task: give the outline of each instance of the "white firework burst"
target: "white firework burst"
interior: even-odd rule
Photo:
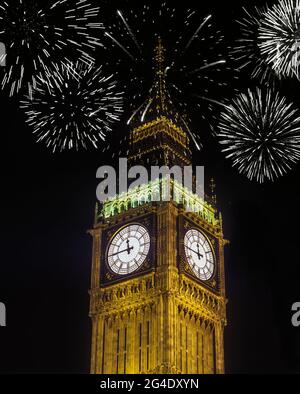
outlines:
[[[261,183],[268,179],[272,181],[276,178],[285,174],[300,158],[300,118],[298,110],[283,97],[276,92],[269,89],[264,91],[257,87],[255,90],[250,90],[237,96],[225,107],[221,114],[217,135],[220,143],[223,147],[222,151],[226,154],[226,157],[232,161],[234,167],[237,167],[240,173],[245,174],[250,180],[254,179]]]
[[[73,64],[53,64],[51,68],[46,68],[46,72],[37,77],[36,87],[32,90],[32,94],[21,101],[21,106],[25,111],[27,124],[32,127],[37,142],[43,142],[53,152],[68,150],[88,149],[89,147],[98,148],[104,143],[107,133],[111,133],[113,124],[120,119],[123,109],[123,92],[118,91],[114,75],[106,75],[101,67],[95,68],[92,63],[88,64],[80,62]]]
[[[101,46],[100,39],[95,36],[97,30],[104,28],[99,21],[99,7],[93,7],[88,0],[53,0],[42,5],[34,0],[3,0],[0,5],[0,41],[6,45],[6,65],[4,75],[1,82],[2,89],[7,89],[11,97],[23,88],[30,92],[36,81],[35,76],[48,64],[52,61],[65,61],[75,58],[89,63],[93,58],[93,52],[96,46]]]
[[[262,84],[266,84],[273,83],[278,77],[272,69],[272,67],[268,63],[265,56],[261,52],[259,45],[259,30],[264,16],[268,9],[268,7],[267,6],[260,8],[255,6],[252,11],[243,8],[244,16],[237,21],[239,28],[239,38],[238,38],[230,51],[231,56],[238,66],[239,70],[245,70],[247,73],[250,72],[251,77],[258,80]]]
[[[264,14],[259,31],[259,45],[262,55],[266,58],[268,63],[276,73],[284,77],[295,77],[299,78],[300,52],[300,0],[281,0],[277,3]]]

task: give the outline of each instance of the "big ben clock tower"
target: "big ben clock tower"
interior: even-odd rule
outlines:
[[[223,335],[226,322],[226,306],[224,272],[224,244],[221,216],[214,205],[169,177],[153,180],[107,200],[96,208],[94,227],[91,231],[93,243],[90,314],[92,321],[91,374],[164,373],[192,373],[199,374],[224,373],[224,350]],[[135,164],[169,166],[187,166],[191,164],[188,135],[180,116],[174,109],[166,88],[164,58],[164,49],[160,40],[155,50],[156,67],[154,83],[147,101],[136,111],[131,120],[130,147],[129,163]],[[170,201],[153,201],[151,197],[154,191],[162,194],[167,181],[172,192]]]

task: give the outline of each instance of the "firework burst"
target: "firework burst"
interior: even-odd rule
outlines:
[[[249,69],[252,78],[256,79],[261,83],[273,83],[277,77],[271,67],[266,60],[265,56],[262,56],[259,46],[259,29],[263,18],[268,9],[267,6],[262,8],[254,7],[253,11],[251,12],[243,8],[244,15],[241,19],[237,21],[239,28],[239,33],[240,37],[230,51],[230,54],[233,60],[237,63],[240,70],[246,69],[247,73]]]
[[[275,72],[284,77],[291,77],[295,76],[299,79],[300,49],[300,0],[281,0],[277,3],[265,13],[259,30],[259,45],[262,55],[265,56],[269,64]]]
[[[107,134],[112,131],[112,125],[118,120],[123,111],[123,93],[118,91],[113,75],[106,76],[101,67],[95,68],[93,64],[88,64],[81,62],[74,64],[59,64],[47,69],[46,73],[37,77],[36,86],[32,93],[32,97],[28,97],[20,103],[27,116],[27,122],[32,128],[37,142],[44,142],[52,152],[93,147],[98,148],[105,139]]]
[[[67,58],[90,62],[94,48],[102,43],[92,34],[103,27],[98,21],[99,7],[94,7],[86,0],[53,0],[42,5],[34,0],[5,0],[0,5],[0,41],[6,45],[6,66],[4,75],[1,83],[2,89],[7,88],[11,96],[17,93],[24,87],[30,92],[36,81],[35,75],[43,69],[50,61],[67,61]]]
[[[297,110],[287,100],[271,90],[263,91],[257,87],[254,91],[248,90],[247,93],[240,94],[233,99],[231,103],[227,105],[221,115],[219,125],[218,137],[220,144],[224,147],[222,151],[226,154],[226,158],[232,159],[233,166],[237,167],[240,173],[245,174],[250,180],[254,179],[261,183],[267,180],[273,181],[275,178],[284,175],[300,158],[300,118]]]
[[[196,11],[183,6],[175,8],[170,1],[164,1],[158,5],[154,2],[147,1],[132,8],[132,2],[128,3],[126,7],[116,9],[112,14],[110,5],[109,12],[111,16],[104,20],[106,41],[104,42],[111,56],[112,52],[116,52],[123,70],[126,69],[126,74],[124,79],[130,77],[129,90],[131,94],[129,98],[132,110],[136,110],[147,98],[152,87],[149,82],[153,80],[153,50],[160,37],[166,50],[165,76],[169,94],[175,106],[183,113],[194,108],[196,113],[207,123],[215,121],[216,108],[220,108],[219,99],[226,89],[231,89],[229,76],[233,74],[227,58],[227,50],[222,33],[214,27],[214,17],[210,14],[199,15]],[[102,15],[106,15],[105,10]]]

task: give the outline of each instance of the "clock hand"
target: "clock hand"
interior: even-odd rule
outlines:
[[[108,256],[109,257],[111,257],[127,251],[128,254],[130,254],[130,250],[133,250],[134,248],[133,246],[129,248],[127,245],[127,248],[120,251],[114,253]]]
[[[197,253],[199,261],[200,260],[202,256],[203,259],[203,256],[200,252],[199,248],[199,244],[197,242]]]
[[[199,259],[199,261],[201,257],[204,257],[202,256],[204,255],[200,254],[199,247],[198,245],[198,250],[197,251],[187,246],[185,247],[190,250],[196,254],[197,254],[197,256]]]
[[[127,245],[127,253],[130,254],[130,251],[134,248],[129,246],[130,242],[129,240],[126,241]]]
[[[197,254],[197,253],[198,252],[193,249],[187,246],[186,247],[186,248]]]

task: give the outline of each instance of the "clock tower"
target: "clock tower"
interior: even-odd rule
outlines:
[[[223,237],[221,216],[215,206],[215,199],[202,198],[170,177],[161,177],[110,198],[102,204],[97,204],[94,227],[90,232],[93,238],[92,272],[90,296],[90,315],[92,322],[91,373],[101,374],[160,373],[188,373],[201,374],[224,373],[224,347],[223,336],[226,323],[226,307],[224,269],[224,247],[227,242]],[[166,86],[164,59],[164,49],[159,39],[155,52],[155,79],[148,98],[133,115],[130,120],[132,127],[130,134],[129,164],[142,164],[148,168],[152,165],[169,166],[177,165],[181,167],[191,165],[187,124],[174,108]],[[152,201],[153,193],[163,195],[166,185],[171,191],[169,200]]]

